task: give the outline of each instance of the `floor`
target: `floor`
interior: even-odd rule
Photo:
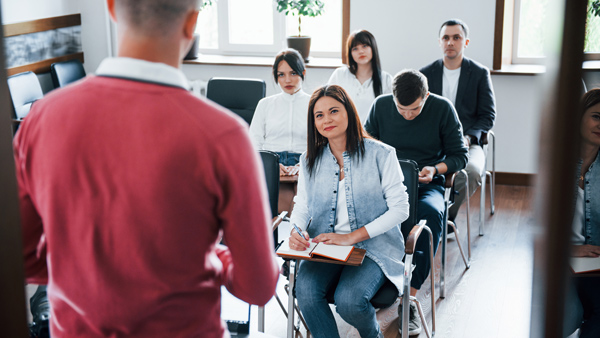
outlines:
[[[489,197],[487,201],[484,236],[478,236],[479,218],[479,190],[471,199],[471,227],[472,259],[470,269],[466,269],[460,256],[454,235],[449,236],[447,268],[447,287],[445,299],[439,299],[439,285],[436,280],[436,336],[448,338],[457,337],[463,338],[480,337],[490,338],[499,337],[524,338],[529,336],[530,311],[533,264],[533,228],[532,201],[533,189],[529,187],[505,186],[498,185],[496,195],[496,212],[492,217],[489,212]],[[274,297],[266,306],[266,314],[265,333],[275,337],[286,337],[286,318]],[[377,316],[386,338],[399,338],[397,308],[397,303],[390,307],[379,311]],[[421,303],[431,328],[431,289],[426,287],[431,282],[427,280],[417,296]],[[338,327],[341,337],[360,337],[355,329],[336,315]],[[466,214],[464,206],[457,218],[460,238],[466,251]],[[250,332],[256,332],[258,327],[256,306],[251,307]],[[281,277],[277,291],[287,309],[287,297],[284,290],[285,278]],[[440,257],[440,249],[436,258],[436,273],[439,277]],[[283,224],[280,233],[289,233],[289,225]],[[301,326],[299,337],[306,337],[306,330]],[[27,290],[30,295],[36,290],[30,285]],[[423,331],[418,337],[427,337]]]
[[[447,268],[447,287],[445,299],[439,299],[439,284],[436,280],[436,336],[461,338],[480,337],[492,338],[497,337],[525,338],[529,336],[531,294],[533,263],[533,220],[532,209],[533,189],[528,187],[504,186],[498,185],[496,195],[496,212],[492,217],[489,212],[489,197],[487,203],[484,236],[478,236],[479,220],[479,191],[471,199],[471,227],[472,259],[470,269],[466,269],[459,252],[454,235],[449,236]],[[286,318],[274,298],[266,307],[266,317],[265,332],[276,337],[286,337]],[[397,319],[397,303],[388,308],[378,312],[378,318],[386,338],[399,338]],[[424,286],[431,284],[428,279],[417,295],[431,327],[431,289]],[[466,254],[466,214],[464,206],[457,218],[460,239]],[[340,337],[359,337],[357,331],[336,315]],[[256,308],[252,307],[251,332],[257,329]],[[280,280],[280,284],[277,291],[284,303],[288,300],[283,289],[284,281]],[[439,277],[440,255],[439,249],[436,257],[437,273]],[[300,336],[306,337],[306,331],[301,327]],[[423,331],[418,337],[427,337]]]

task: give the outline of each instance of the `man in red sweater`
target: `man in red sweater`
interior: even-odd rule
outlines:
[[[195,0],[107,0],[109,12],[118,25],[119,57],[103,61],[95,75],[54,92],[36,103],[15,138],[14,146],[20,195],[27,283],[48,284],[48,294],[52,310],[51,336],[59,337],[228,337],[220,316],[220,286],[225,285],[231,293],[248,303],[264,305],[274,293],[279,272],[274,257],[265,184],[259,158],[252,147],[243,121],[220,107],[190,94],[186,78],[178,68],[190,45],[198,13]],[[221,237],[229,247],[219,245]]]

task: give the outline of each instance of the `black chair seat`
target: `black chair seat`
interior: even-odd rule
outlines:
[[[386,279],[386,281],[378,291],[373,297],[370,302],[376,308],[383,309],[391,306],[395,302],[399,295],[398,289],[396,287],[392,282]],[[326,296],[327,302],[334,305],[334,297],[335,291],[337,287],[337,284],[330,288]]]

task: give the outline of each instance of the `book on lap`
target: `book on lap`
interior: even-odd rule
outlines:
[[[353,246],[327,245],[329,244],[310,242],[310,247],[304,251],[300,251],[294,250],[289,247],[289,238],[286,238],[277,251],[277,254],[282,255],[309,258],[316,256],[324,257],[340,261],[347,261],[351,254],[354,248]]]
[[[573,272],[578,273],[584,273],[594,271],[600,271],[600,257],[571,257],[571,261],[570,264]]]

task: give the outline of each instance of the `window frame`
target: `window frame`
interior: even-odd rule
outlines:
[[[276,3],[273,1],[273,24],[274,28],[272,45],[253,45],[229,44],[229,24],[228,1],[221,0],[214,3],[213,6],[217,6],[217,17],[219,33],[218,37],[219,48],[213,49],[203,48],[199,49],[200,53],[208,55],[263,57],[273,55],[283,48],[285,48],[285,43],[282,45],[276,41],[285,41],[287,36],[285,32],[286,28],[286,16],[276,10]],[[341,41],[340,52],[323,52],[311,51],[311,56],[319,58],[341,58],[344,63],[346,59],[346,52],[345,48],[346,40],[349,34],[350,8],[350,0],[341,0],[341,22],[342,26],[341,29],[342,37]]]
[[[543,64],[545,57],[529,58],[516,57],[517,47],[518,21],[520,13],[520,4],[521,0],[496,0],[495,30],[494,35],[493,70],[500,71],[502,66],[521,65],[538,65]],[[598,53],[584,53],[584,60],[600,60],[600,52]]]

